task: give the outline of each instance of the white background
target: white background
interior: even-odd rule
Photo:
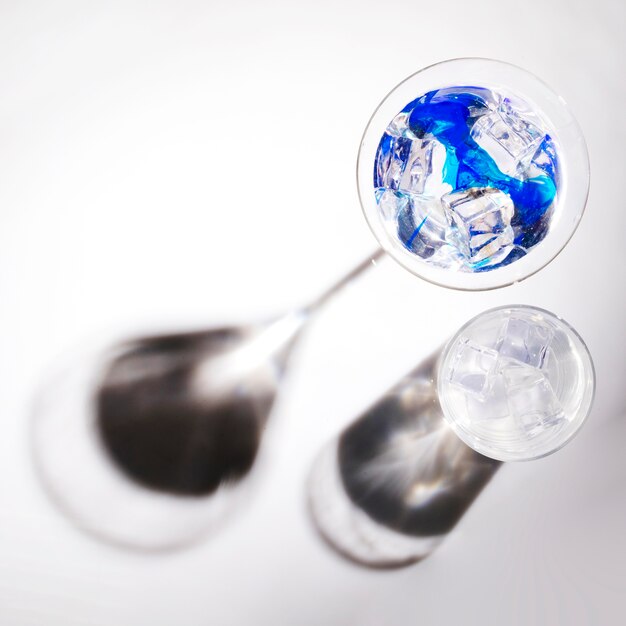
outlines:
[[[334,625],[450,624],[545,625],[622,624],[626,583],[626,500],[624,324],[625,312],[624,101],[624,3],[619,1],[445,2],[329,2],[36,2],[0,1],[0,623],[7,626]],[[252,496],[237,516],[207,540],[180,553],[146,556],[106,546],[79,532],[52,505],[38,483],[28,450],[28,421],[34,391],[46,368],[88,338],[118,328],[146,331],[197,328],[239,320],[257,320],[306,301],[376,248],[356,200],[355,161],[361,133],[376,104],[396,83],[423,66],[457,56],[487,56],[513,62],[539,75],[568,101],[586,134],[592,166],[592,187],[586,214],[570,246],[549,266],[523,284],[488,293],[469,294],[437,288],[415,278],[388,258],[327,307],[300,343],[266,437]],[[504,467],[438,552],[419,565],[393,572],[366,571],[339,559],[316,537],[305,512],[305,480],[318,449],[383,391],[473,315],[493,305],[531,303],[554,311],[575,326],[588,344],[597,368],[597,398],[590,420],[574,443],[549,459]]]

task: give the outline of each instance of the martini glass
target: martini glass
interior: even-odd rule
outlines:
[[[33,425],[34,457],[49,494],[77,525],[111,542],[145,550],[167,549],[191,542],[209,530],[242,497],[244,480],[253,466],[263,431],[295,342],[308,321],[324,303],[385,253],[423,279],[456,289],[490,289],[518,281],[540,269],[561,250],[577,226],[585,204],[588,184],[588,162],[582,133],[563,100],[532,75],[514,66],[484,59],[458,59],[424,69],[397,86],[377,108],[368,125],[360,147],[357,168],[359,196],[367,220],[382,248],[310,305],[269,322],[183,334],[135,339],[81,356],[41,392]],[[439,129],[443,123],[468,130],[449,137]]]
[[[444,286],[465,290],[493,289],[523,280],[547,265],[564,247],[576,229],[585,208],[589,183],[589,163],[583,133],[563,99],[538,78],[518,67],[495,60],[467,58],[442,62],[417,72],[396,86],[381,102],[368,123],[360,147],[357,170],[359,196],[367,222],[384,249],[402,266],[425,280]]]

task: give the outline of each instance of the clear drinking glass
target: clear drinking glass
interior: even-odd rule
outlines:
[[[578,432],[589,413],[595,390],[595,377],[592,359],[582,339],[570,325],[550,312],[532,306],[505,306],[485,312],[471,320],[448,342],[441,355],[437,377],[439,397],[444,417],[452,429],[465,443],[484,455],[503,461],[530,460],[551,454],[567,443]]]
[[[423,362],[323,449],[313,467],[308,488],[310,509],[313,521],[323,538],[339,553],[365,566],[396,567],[416,562],[431,553],[450,532],[504,461],[530,460],[553,453],[567,443],[579,431],[591,409],[595,387],[594,365],[583,341],[573,328],[552,313],[529,306],[510,306],[485,311],[465,324],[439,353]]]

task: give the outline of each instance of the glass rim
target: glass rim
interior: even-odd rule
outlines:
[[[574,439],[589,418],[595,399],[597,388],[597,381],[595,365],[590,351],[585,341],[574,327],[560,316],[546,309],[534,305],[522,304],[507,304],[490,308],[475,315],[460,327],[445,344],[439,355],[435,369],[437,392],[443,416],[447,424],[464,443],[482,455],[504,462],[523,462],[535,460],[546,457],[558,451]],[[531,456],[518,456],[517,458],[501,456],[486,446],[475,443],[482,441],[473,435],[469,430],[461,427],[458,422],[450,417],[446,411],[446,403],[441,401],[442,393],[442,370],[452,348],[464,331],[478,320],[494,313],[506,310],[521,310],[535,312],[556,320],[562,324],[567,332],[573,336],[579,343],[580,353],[585,356],[589,366],[588,398],[584,414],[578,421],[575,428],[556,446],[547,450]]]

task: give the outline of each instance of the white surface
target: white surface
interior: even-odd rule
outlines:
[[[620,2],[525,2],[515,11],[499,2],[234,2],[53,3],[4,1],[0,6],[0,474],[0,623],[10,625],[219,625],[558,624],[619,624],[626,584],[626,482],[624,377],[624,301],[623,114],[624,4]],[[441,59],[469,55],[498,57],[536,72],[566,98],[587,136],[592,168],[592,187],[586,216],[572,242],[552,264],[523,284],[490,293],[455,293],[422,282],[388,260],[326,308],[298,348],[286,389],[276,408],[249,503],[208,541],[180,553],[149,557],[110,548],[76,531],[52,506],[36,479],[29,456],[28,421],[34,390],[47,366],[87,337],[112,328],[168,330],[262,317],[310,298],[375,247],[358,205],[354,172],[359,139],[373,108],[390,88],[414,70]],[[590,420],[573,443],[549,459],[504,467],[438,553],[417,566],[395,572],[370,572],[341,561],[318,540],[306,518],[304,485],[310,464],[322,445],[382,391],[482,309],[511,302],[533,304],[556,312],[581,332],[595,360],[599,392]]]

